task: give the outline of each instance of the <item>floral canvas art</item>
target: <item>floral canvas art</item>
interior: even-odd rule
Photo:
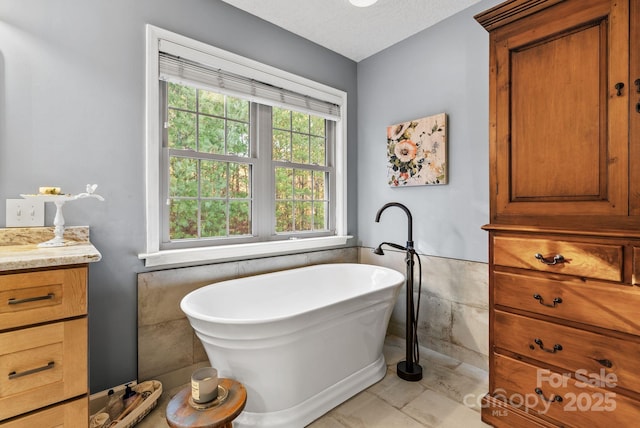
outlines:
[[[390,126],[387,129],[388,183],[391,187],[399,187],[419,185],[432,185],[447,184],[447,140],[446,113],[431,116]]]

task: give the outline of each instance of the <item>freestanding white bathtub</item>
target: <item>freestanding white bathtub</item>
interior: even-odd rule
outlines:
[[[234,422],[234,427],[285,428],[301,428],[352,396],[384,377],[386,366],[382,350],[387,327],[395,301],[404,281],[404,275],[388,268],[359,264],[328,264],[300,268],[221,282],[197,289],[183,298],[181,307],[204,346],[212,366],[218,369],[220,377],[229,377],[242,382],[247,390],[247,403],[244,411]]]

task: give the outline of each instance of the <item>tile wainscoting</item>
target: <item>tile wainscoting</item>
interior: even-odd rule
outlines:
[[[488,265],[484,263],[430,256],[419,255],[422,266],[422,288],[418,324],[418,339],[419,345],[484,370],[488,370]],[[371,248],[361,247],[359,251],[359,262],[389,267],[404,273],[406,271],[405,252],[385,250],[385,256],[374,255]],[[404,287],[397,300],[389,325],[388,334],[405,337],[405,292]],[[414,271],[414,293],[418,293],[418,262],[416,259]]]
[[[179,305],[182,298],[191,291],[208,284],[241,277],[314,264],[339,262],[364,263],[386,266],[405,273],[404,252],[385,251],[385,256],[373,255],[370,248],[348,248],[191,267],[170,269],[138,274],[138,380],[159,379],[168,387],[184,384],[195,368],[208,365],[207,355]],[[421,256],[423,281],[418,333],[420,345],[486,371],[488,364],[488,297],[487,264],[428,256]],[[389,334],[404,337],[405,294],[403,289],[396,304],[389,326]],[[416,262],[415,289],[418,283]]]
[[[180,302],[186,294],[205,285],[231,279],[316,264],[341,262],[346,263],[358,263],[358,248],[352,248],[329,250],[207,265],[163,270],[138,274],[138,380],[159,379],[166,385],[179,385],[186,382],[195,368],[209,364],[203,347],[180,308]]]

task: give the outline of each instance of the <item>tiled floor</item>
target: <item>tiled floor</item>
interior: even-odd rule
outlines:
[[[481,422],[479,401],[488,389],[486,372],[477,368],[429,350],[421,349],[420,363],[423,368],[423,379],[418,382],[407,382],[397,377],[395,370],[396,363],[404,359],[405,341],[393,336],[388,336],[385,343],[384,352],[388,368],[387,375],[380,381],[329,412],[311,424],[308,428],[436,428],[477,428],[490,426]],[[159,428],[168,426],[164,417],[167,402],[183,387],[178,387],[163,394],[156,409],[145,418],[137,427],[142,428]]]

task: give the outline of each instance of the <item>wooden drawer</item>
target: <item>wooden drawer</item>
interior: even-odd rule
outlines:
[[[640,334],[640,320],[637,315],[640,304],[640,288],[636,286],[599,282],[572,277],[563,277],[559,279],[542,278],[503,272],[493,272],[493,296],[495,305],[528,311],[633,334]]]
[[[87,293],[86,289],[87,267],[74,268],[38,271],[34,272],[0,275],[0,331],[5,329],[18,327],[87,314]]]
[[[556,425],[544,420],[535,417],[523,410],[511,407],[506,403],[487,394],[482,398],[482,421],[495,427],[500,428],[557,428]]]
[[[573,376],[557,374],[530,364],[499,355],[494,355],[495,390],[493,393],[494,397],[500,397],[514,406],[522,408],[526,406],[529,412],[551,418],[562,423],[566,426],[578,428],[591,427],[629,427],[629,421],[640,420],[640,403],[626,396],[612,392],[610,388],[593,386],[576,380]]]
[[[5,428],[80,428],[88,426],[88,398],[85,397],[71,401],[49,408],[4,422],[0,422],[0,427]]]
[[[581,276],[580,277],[617,281],[623,281],[623,246],[595,243],[564,241],[559,241],[550,239],[507,236],[494,236],[494,265]],[[563,260],[551,264],[557,255],[562,256]],[[535,256],[544,258],[544,262]]]
[[[566,368],[569,372],[600,379],[605,382],[613,381],[620,387],[640,392],[640,359],[636,356],[640,355],[640,343],[623,340],[565,326],[500,311],[495,311],[495,331],[510,332],[506,334],[500,334],[495,336],[495,346],[554,366]]]
[[[635,284],[640,284],[640,248],[638,247],[634,247],[633,250],[633,271],[632,282],[635,286]]]
[[[87,376],[87,318],[73,320],[0,333],[0,421],[41,407],[86,394],[88,389]]]

